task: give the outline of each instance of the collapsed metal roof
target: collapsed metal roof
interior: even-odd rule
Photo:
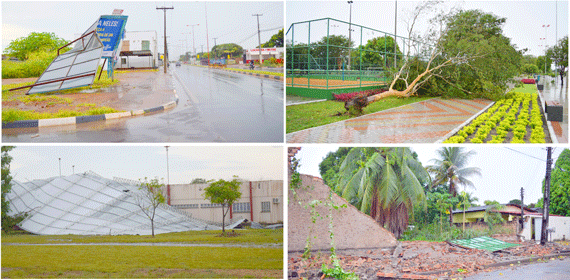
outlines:
[[[56,177],[43,180],[36,180],[24,183],[13,181],[11,192],[7,196],[7,200],[11,202],[9,215],[15,215],[27,213],[28,217],[21,223],[20,228],[35,234],[46,235],[67,234],[90,235],[103,235],[134,234],[147,235],[151,234],[151,227],[149,218],[142,212],[136,198],[141,196],[142,192],[137,185],[126,182],[106,179],[92,172],[88,172],[62,177]],[[193,230],[220,230],[221,226],[217,223],[199,220],[192,217],[167,205],[160,205],[157,209],[154,221],[155,227],[155,234]],[[225,227],[231,229],[240,224],[244,219],[231,223]]]
[[[494,252],[495,251],[502,250],[511,247],[520,246],[517,244],[509,243],[496,239],[486,236],[483,236],[470,239],[464,239],[452,240],[448,242],[451,244],[466,248],[473,249],[482,249]]]

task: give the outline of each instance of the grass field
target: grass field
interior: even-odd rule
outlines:
[[[283,278],[283,249],[249,248],[185,247],[146,246],[56,246],[36,245],[34,246],[2,246],[2,278],[177,278]]]
[[[325,101],[313,103],[287,106],[286,111],[286,132],[289,133],[309,128],[349,119],[354,117],[347,114],[337,116],[334,114],[345,112],[344,103],[336,101]],[[408,104],[430,99],[432,97],[413,97],[405,98],[389,97],[380,101],[372,103],[363,110],[364,114],[368,114]]]
[[[263,230],[249,229],[236,231],[240,235],[233,237],[220,237],[220,231],[203,231],[162,234],[153,238],[149,236],[82,236],[70,235],[48,236],[24,235],[2,235],[2,261],[1,278],[8,278],[283,278],[283,248],[247,248],[247,244],[283,244],[283,230]],[[166,246],[96,245],[103,242],[122,243],[138,243],[159,242],[213,244],[241,244],[245,247],[192,247]],[[46,245],[49,243],[85,243],[90,245]],[[9,243],[25,243],[37,245],[6,245]]]
[[[159,234],[154,237],[147,235],[140,236],[136,235],[124,235],[112,236],[108,235],[94,236],[70,235],[42,235],[44,236],[22,234],[8,235],[2,234],[1,243],[25,243],[38,244],[61,243],[139,243],[143,242],[147,243],[160,242],[190,243],[209,244],[268,244],[283,243],[283,229],[272,230],[260,229],[248,229],[246,230],[235,230],[240,235],[233,237],[220,237],[221,231],[192,231],[175,233]]]

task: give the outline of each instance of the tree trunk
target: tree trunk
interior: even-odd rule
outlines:
[[[151,225],[152,235],[153,239],[155,235],[154,232],[154,222],[152,218],[151,220]]]

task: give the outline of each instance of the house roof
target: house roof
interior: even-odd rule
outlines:
[[[496,210],[495,212],[506,214],[520,215],[520,205],[514,204],[509,204],[511,203],[507,204],[500,204],[503,206],[511,206],[516,207],[519,209],[515,211],[514,211],[510,209],[506,209]],[[471,207],[465,210],[466,213],[471,212],[473,212],[486,211],[488,207],[491,207],[489,205],[485,205],[483,206],[479,206]],[[524,213],[525,215],[530,214],[534,214],[538,212],[534,210],[527,207],[524,207]],[[458,213],[463,213],[463,209],[458,209],[452,211],[453,214]]]

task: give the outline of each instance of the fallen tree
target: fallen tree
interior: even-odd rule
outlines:
[[[501,25],[505,22],[505,18],[498,18],[491,14],[486,14],[477,10],[473,11],[441,12],[429,21],[428,30],[423,36],[415,34],[414,27],[419,21],[421,16],[436,10],[437,2],[422,2],[414,11],[408,26],[408,39],[405,44],[407,51],[405,55],[401,57],[399,70],[393,74],[393,79],[387,91],[370,97],[358,96],[346,102],[344,107],[352,114],[361,114],[363,108],[369,104],[391,96],[406,98],[417,94],[425,85],[430,84],[430,89],[424,91],[434,94],[451,89],[455,93],[464,97],[471,96],[497,95],[504,91],[507,79],[515,75],[520,61],[522,54],[510,45],[510,40],[502,35]]]

